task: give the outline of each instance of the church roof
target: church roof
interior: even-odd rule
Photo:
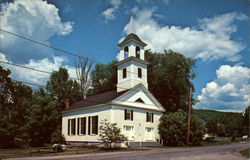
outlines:
[[[125,39],[120,43],[117,45],[120,47],[126,43],[127,43],[133,40],[138,43],[142,45],[142,46],[146,46],[147,44],[142,41],[136,34],[132,33],[128,34],[130,35],[127,35]]]
[[[75,103],[67,109],[63,110],[65,111],[81,108],[97,105],[109,103],[110,102],[123,94],[128,91],[128,90],[116,93],[118,92],[115,90],[112,91],[110,91],[99,94],[92,96],[90,96],[85,99]]]

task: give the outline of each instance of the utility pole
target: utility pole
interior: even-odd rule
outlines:
[[[187,146],[189,146],[189,140],[190,132],[190,128],[191,114],[192,99],[192,89],[190,86],[189,100],[189,105],[188,118],[188,122],[187,137]]]

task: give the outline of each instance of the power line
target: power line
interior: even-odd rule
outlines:
[[[53,73],[51,72],[40,70],[33,68],[29,67],[16,64],[4,61],[1,61],[0,59],[0,63],[4,63],[9,65],[13,65],[14,66],[23,68],[28,69],[35,71],[49,74]]]
[[[15,33],[4,30],[0,28],[0,30],[4,32],[15,36],[21,38],[32,42],[46,47],[59,51],[63,53],[77,57],[84,58],[86,58],[86,57],[81,56],[77,54],[67,51],[66,51],[62,49],[57,48],[47,44],[31,39]],[[94,63],[101,63],[97,61],[92,59],[87,58],[88,60],[92,61]]]
[[[31,39],[15,33],[4,30],[0,28],[0,31],[3,31],[4,32],[20,38],[24,39],[37,44],[50,48],[54,49],[55,50],[59,51],[63,53],[77,57],[78,57],[90,60],[91,62],[99,64],[105,64],[98,61],[85,57],[79,55],[68,51],[66,51],[62,49],[57,48],[47,44]],[[136,74],[138,74],[130,71],[127,71],[129,73]],[[147,77],[144,75],[142,75],[142,77]]]
[[[26,84],[32,85],[44,88],[45,88],[47,87],[42,85],[29,82],[17,80],[11,79],[16,82],[20,82]]]
[[[52,72],[50,72],[42,70],[37,69],[30,67],[25,66],[12,63],[4,61],[1,61],[0,59],[0,63],[2,63],[15,66],[16,67],[18,67],[31,70],[44,73],[48,74],[52,74]],[[72,79],[76,79],[78,78],[70,77]]]

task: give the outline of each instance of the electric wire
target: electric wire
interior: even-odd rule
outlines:
[[[26,84],[27,84],[40,87],[45,88],[47,87],[42,85],[29,82],[23,81],[12,79],[12,81],[19,82]]]
[[[100,62],[99,62],[95,60],[85,57],[79,55],[72,52],[66,51],[62,49],[54,47],[50,45],[34,40],[23,36],[0,28],[0,31],[4,32],[9,34],[26,40],[43,46],[46,47],[59,51],[65,54],[66,54],[80,58],[88,59],[90,61],[94,63],[101,64],[105,64]],[[7,65],[12,65],[14,66],[23,68],[28,69],[35,71],[44,73],[51,74],[51,72],[44,71],[29,67],[16,64],[8,62],[2,61],[0,61],[2,63],[9,64]],[[22,81],[17,81],[19,82],[23,82],[23,83],[37,86],[42,87],[46,87],[44,86],[28,82]],[[134,72],[129,71],[126,72],[134,74],[139,74]],[[147,77],[147,76],[142,74],[142,77]],[[116,87],[124,89],[127,89],[125,88],[124,88],[116,86]],[[75,79],[77,78],[70,77],[70,78]],[[200,103],[201,105],[201,102],[197,102]],[[18,80],[13,80],[16,81]],[[205,94],[204,96],[206,97]],[[220,104],[219,106],[221,106]]]
[[[34,68],[21,65],[8,62],[0,60],[0,63],[3,63],[8,65],[12,65],[13,66],[22,68],[27,69],[34,71],[35,71],[48,74],[52,74],[52,72],[50,72],[42,70],[36,69]],[[78,78],[70,77],[69,78],[77,80],[76,79]]]
[[[76,57],[85,58],[89,60],[94,63],[101,63],[97,61],[86,57],[81,56],[77,54],[67,51],[66,51],[62,49],[57,48],[47,44],[31,39],[15,33],[4,30],[1,28],[0,27],[0,31],[3,31],[4,32],[12,35],[26,40],[40,45],[56,50],[61,52],[65,54],[71,55]]]
[[[101,64],[105,64],[103,63],[102,63],[93,59],[87,58],[89,57],[84,57],[74,53],[68,51],[62,50],[64,49],[57,48],[47,44],[31,39],[15,33],[8,31],[5,30],[0,28],[0,31],[3,31],[4,32],[12,35],[26,40],[40,45],[56,50],[61,52],[65,54],[71,55],[73,56],[82,58],[87,59],[92,62],[94,63]],[[131,71],[127,71],[128,73],[137,74],[137,73]],[[142,77],[146,77],[146,76],[142,74]]]

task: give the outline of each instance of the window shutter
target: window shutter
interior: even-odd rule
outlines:
[[[152,122],[154,122],[154,113],[152,113]]]
[[[124,114],[124,119],[127,120],[127,109],[125,109]]]
[[[77,134],[76,133],[76,119],[72,119],[71,126],[71,130],[72,128],[71,133],[73,135]]]
[[[146,122],[148,122],[148,112],[146,112]]]
[[[138,77],[141,78],[142,78],[142,72],[141,68],[138,68]]]
[[[91,117],[88,117],[88,135],[90,135],[90,121]]]
[[[98,116],[96,116],[96,133],[98,136]]]
[[[68,135],[70,135],[70,119],[68,119]]]
[[[77,135],[79,135],[80,123],[79,125],[80,119],[79,117],[77,120]]]
[[[131,110],[131,120],[133,120],[133,110]]]
[[[83,132],[82,132],[85,136],[86,134],[86,117],[84,117],[83,122]]]
[[[123,71],[123,78],[126,78],[127,76],[126,68],[124,68]]]

